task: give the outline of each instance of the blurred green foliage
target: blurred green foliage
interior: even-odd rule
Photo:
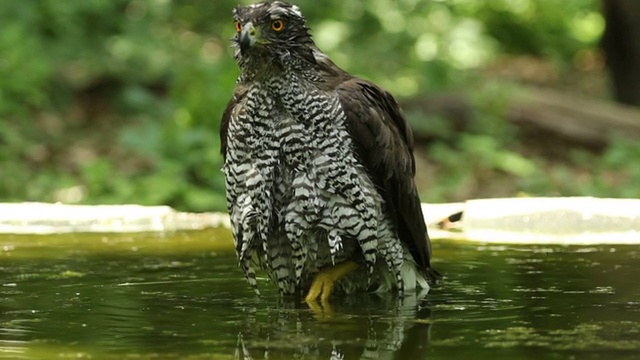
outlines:
[[[0,4],[0,201],[60,201],[64,202],[166,204],[188,211],[221,210],[225,208],[218,133],[219,119],[232,91],[238,71],[227,42],[234,32],[230,14],[237,1],[221,0],[93,0],[73,1],[35,0]],[[475,99],[477,120],[473,128],[460,134],[445,123],[440,123],[439,139],[422,150],[438,170],[423,192],[425,201],[451,201],[467,195],[459,189],[479,186],[484,173],[508,175],[519,185],[513,190],[542,195],[551,193],[638,196],[637,189],[609,188],[597,178],[582,185],[563,188],[544,179],[547,164],[542,158],[529,158],[518,152],[516,132],[503,120],[504,106],[497,100],[506,88],[483,90],[481,70],[503,54],[527,55],[549,60],[561,69],[572,68],[577,53],[595,48],[603,26],[596,1],[514,0],[477,1],[473,0],[426,1],[416,0],[331,0],[320,2],[307,0],[298,2],[309,21],[317,43],[343,68],[381,84],[402,100],[456,88],[479,94]],[[605,172],[624,172],[623,180],[640,181],[640,169],[626,168],[630,156],[638,156],[638,146],[618,142],[600,158],[583,150],[569,159]],[[568,164],[564,174],[561,168],[548,170],[570,184],[576,176]],[[412,127],[424,127],[423,118],[411,117]]]

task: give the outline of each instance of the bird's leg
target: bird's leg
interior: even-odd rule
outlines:
[[[358,268],[359,265],[354,260],[347,260],[336,265],[321,269],[316,275],[312,283],[309,291],[304,300],[309,303],[315,301],[320,297],[321,302],[326,303],[332,292],[335,282]]]

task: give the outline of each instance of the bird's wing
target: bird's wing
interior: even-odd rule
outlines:
[[[394,219],[399,238],[407,246],[418,266],[431,278],[437,277],[437,272],[430,267],[431,250],[423,213],[414,180],[415,170],[415,160],[413,154],[413,136],[397,103],[391,94],[372,83],[358,78],[347,76],[336,88],[340,102],[345,113],[347,125],[357,153],[385,201],[387,209]]]
[[[234,111],[237,111],[237,106],[242,100],[246,96],[247,88],[241,84],[237,84],[232,97],[228,103],[224,111],[221,119],[220,128],[220,135],[221,153],[223,157],[223,160],[226,160],[227,148],[227,138],[228,128],[232,118]]]

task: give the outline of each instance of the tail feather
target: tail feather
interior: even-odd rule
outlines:
[[[419,288],[426,290],[430,289],[429,285],[425,276],[423,272],[419,271],[415,263],[411,261],[405,260],[402,269],[402,277],[404,281],[405,291],[413,291]]]

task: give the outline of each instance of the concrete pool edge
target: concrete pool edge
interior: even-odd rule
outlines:
[[[215,213],[189,213],[177,211],[168,206],[146,206],[130,204],[122,205],[75,205],[52,203],[24,202],[26,203],[0,203],[0,234],[42,234],[73,233],[78,232],[115,233],[154,232],[189,230],[198,230],[214,227],[229,226],[229,220],[227,214]]]
[[[640,244],[640,199],[612,199],[588,197],[543,197],[539,198],[515,198],[479,199],[456,203],[432,204],[422,204],[431,239],[452,239],[492,243],[589,244]],[[115,205],[78,205],[25,202],[21,203],[0,203],[0,234],[49,234],[83,232],[111,233],[158,232],[205,229],[215,227],[229,227],[228,215],[223,213],[189,213],[177,211],[167,206]],[[463,214],[456,218],[454,214]]]

